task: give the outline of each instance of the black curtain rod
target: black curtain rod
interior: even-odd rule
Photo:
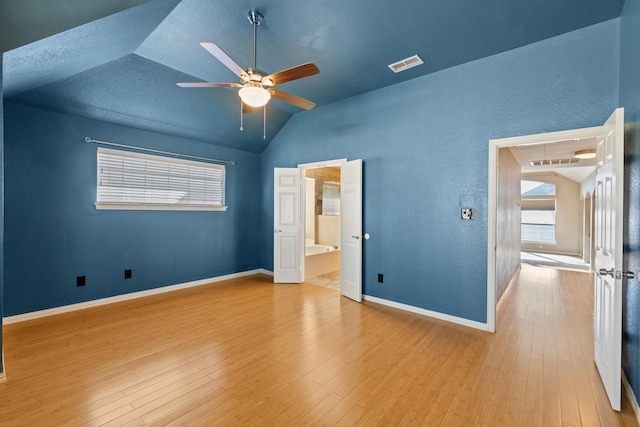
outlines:
[[[213,158],[203,157],[184,154],[166,151],[147,148],[139,147],[123,144],[99,140],[89,137],[85,137],[85,142],[89,143],[105,145],[118,147],[153,153],[163,154],[178,157],[189,159],[203,160],[205,161],[234,165],[237,163],[234,161],[217,159]]]

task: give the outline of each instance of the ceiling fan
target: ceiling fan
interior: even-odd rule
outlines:
[[[176,84],[181,87],[194,88],[209,87],[223,87],[240,88],[238,93],[243,103],[251,107],[261,107],[266,105],[272,96],[276,98],[306,110],[313,109],[315,103],[275,88],[274,86],[302,78],[318,74],[319,70],[316,65],[310,62],[270,74],[256,67],[256,53],[257,27],[264,19],[262,14],[255,10],[251,10],[246,14],[254,29],[254,48],[253,55],[254,63],[252,68],[243,69],[215,43],[207,42],[199,43],[204,48],[240,78],[240,83],[195,82]]]

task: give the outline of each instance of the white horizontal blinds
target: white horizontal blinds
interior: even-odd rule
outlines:
[[[146,204],[176,206],[225,206],[225,166],[219,165],[110,149],[98,148],[98,169],[97,204]]]
[[[521,210],[542,211],[555,211],[556,206],[555,205],[555,199],[526,199],[522,198],[521,201]]]

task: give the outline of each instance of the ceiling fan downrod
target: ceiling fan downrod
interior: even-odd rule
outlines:
[[[264,19],[263,15],[259,11],[251,10],[247,12],[247,17],[253,26],[254,32],[254,49],[253,51],[254,63],[253,65],[254,69],[257,68],[257,26],[261,24]]]

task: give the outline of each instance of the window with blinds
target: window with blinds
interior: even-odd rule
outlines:
[[[556,237],[555,233],[556,229],[556,184],[547,182],[521,179],[521,241],[549,244],[554,244]]]
[[[176,210],[226,210],[225,201],[225,167],[221,165],[103,148],[97,148],[97,192],[96,209],[105,209]]]

